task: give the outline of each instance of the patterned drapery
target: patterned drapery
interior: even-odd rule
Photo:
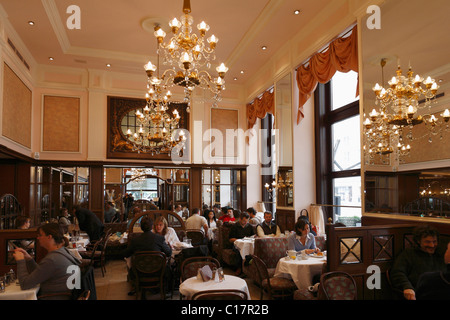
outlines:
[[[355,25],[351,31],[351,35],[345,38],[338,38],[330,43],[328,49],[324,52],[317,53],[309,59],[309,63],[301,65],[297,70],[297,83],[299,90],[299,100],[297,124],[304,118],[303,110],[303,106],[314,91],[318,83],[326,83],[332,78],[336,71],[347,73],[351,70],[358,72],[358,56],[357,33],[357,26]],[[358,85],[357,83],[356,96],[359,95]]]
[[[258,118],[261,119],[265,118],[266,114],[269,113],[274,114],[275,107],[274,98],[274,90],[267,90],[260,98],[256,98],[252,103],[247,104],[247,113],[248,129],[252,128],[256,122]]]

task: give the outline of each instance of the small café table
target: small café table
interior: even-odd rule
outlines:
[[[180,284],[179,288],[179,292],[189,300],[196,293],[201,291],[214,290],[224,290],[235,289],[243,291],[247,293],[249,301],[251,299],[249,290],[246,281],[242,278],[230,275],[224,275],[224,280],[221,282],[217,282],[214,280],[210,280],[205,282],[202,280],[197,278],[197,276],[189,278]]]
[[[288,257],[283,257],[278,261],[275,272],[274,277],[283,277],[292,279],[296,285],[298,289],[305,289],[312,285],[312,280],[315,275],[320,275],[322,271],[323,266],[326,262],[326,256],[319,257],[307,256],[306,260],[302,260],[301,256],[297,256],[296,260],[293,260]]]
[[[0,292],[0,300],[37,300],[37,294],[39,290],[39,286],[36,287],[31,289],[23,290],[22,290],[20,286],[15,283],[11,283],[10,285],[5,287],[5,292]]]
[[[242,239],[238,239],[234,241],[234,246],[238,249],[243,260],[245,260],[245,257],[254,253],[254,245],[255,239],[253,238],[246,237]]]

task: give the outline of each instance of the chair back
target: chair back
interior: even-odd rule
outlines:
[[[254,254],[262,260],[263,260],[267,268],[276,268],[278,262],[281,258],[286,256],[286,252],[288,249],[288,243],[286,237],[268,237],[266,238],[255,238],[254,247]]]
[[[203,231],[199,230],[187,229],[186,232],[186,236],[190,239],[193,246],[196,246],[204,244],[204,242],[205,236]]]
[[[246,292],[239,290],[230,289],[228,290],[213,290],[201,291],[194,294],[191,299],[194,300],[248,300],[248,296]]]
[[[199,268],[201,268],[206,265],[210,265],[211,269],[216,268],[220,268],[220,262],[216,259],[212,257],[208,256],[206,257],[194,257],[188,258],[182,262],[181,269],[181,280],[184,281],[189,278],[196,276]]]
[[[90,294],[90,290],[85,290],[85,291],[81,293],[79,297],[78,296],[77,300],[89,300]]]
[[[263,280],[267,280],[270,287],[270,276],[266,265],[264,261],[257,256],[255,255],[251,255],[251,258],[256,267],[256,269],[259,275],[259,279],[260,279],[262,283]]]
[[[356,283],[353,277],[349,274],[345,272],[339,271],[333,271],[321,275],[320,284],[320,289],[324,299],[327,300],[357,300],[357,290]]]

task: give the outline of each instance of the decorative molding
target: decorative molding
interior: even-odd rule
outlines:
[[[152,156],[151,154],[145,153],[139,153],[136,151],[132,151],[132,147],[127,138],[121,130],[121,122],[123,117],[131,111],[137,109],[144,108],[146,104],[146,99],[107,96],[107,153],[106,155],[107,159],[138,159],[171,161],[171,158],[169,154],[160,154]],[[187,104],[183,103],[170,103],[168,112],[170,113],[173,109],[177,108],[179,112],[180,116],[179,126],[180,128],[189,130],[189,114],[186,110]]]

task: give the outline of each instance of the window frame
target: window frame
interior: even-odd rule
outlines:
[[[319,83],[314,93],[315,139],[316,190],[316,203],[321,204],[334,204],[333,185],[333,180],[337,178],[341,178],[361,176],[361,168],[338,171],[333,171],[333,153],[332,126],[336,123],[350,118],[360,114],[359,108],[360,100],[359,99],[339,108],[332,110],[332,86],[330,81],[325,84]],[[327,210],[328,217],[332,217]]]

